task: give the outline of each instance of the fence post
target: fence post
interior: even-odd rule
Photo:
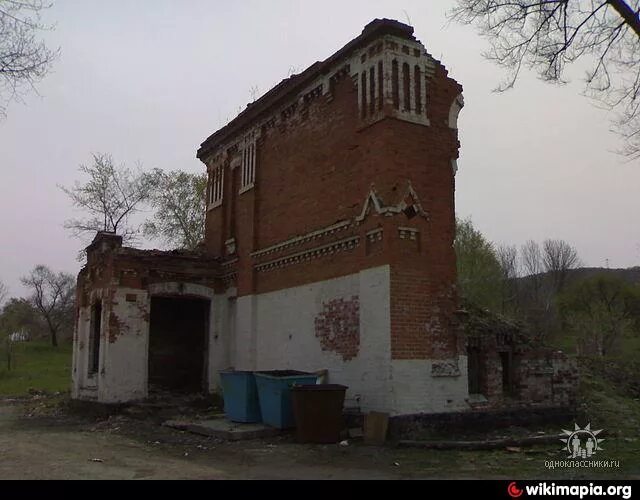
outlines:
[[[6,338],[6,342],[7,360],[7,367],[8,371],[11,371],[12,359],[12,344],[10,336]]]

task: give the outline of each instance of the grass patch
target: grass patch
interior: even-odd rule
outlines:
[[[28,395],[30,390],[54,393],[69,391],[71,382],[72,343],[62,343],[56,348],[52,347],[46,340],[14,344],[12,350],[13,354],[11,370],[8,370],[6,345],[1,345],[0,350],[0,396],[21,396]]]
[[[640,400],[631,396],[622,388],[587,365],[582,364],[579,393],[579,407],[577,423],[582,426],[591,423],[593,429],[604,429],[601,437],[605,439],[602,445],[603,449],[593,460],[608,460],[619,461],[621,468],[578,468],[546,469],[545,462],[567,460],[567,454],[562,449],[560,438],[561,428],[544,428],[547,434],[558,433],[558,444],[544,445],[522,449],[515,453],[507,450],[477,451],[445,451],[410,449],[399,449],[394,451],[394,459],[406,470],[412,473],[422,473],[441,478],[466,478],[485,479],[489,478],[516,479],[620,479],[636,478],[640,476],[640,436],[637,431],[640,426]],[[572,429],[575,422],[567,422],[564,428]],[[460,436],[450,436],[454,439]]]

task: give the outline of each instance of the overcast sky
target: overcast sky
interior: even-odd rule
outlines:
[[[91,152],[110,152],[118,162],[197,172],[204,168],[194,157],[199,144],[249,103],[253,86],[263,93],[294,70],[298,72],[330,55],[359,34],[366,23],[378,16],[410,21],[429,52],[446,65],[451,75],[464,86],[466,106],[460,118],[461,155],[456,194],[458,215],[471,217],[478,228],[493,242],[522,245],[527,239],[563,238],[574,245],[586,265],[624,267],[640,265],[640,195],[640,163],[626,163],[612,151],[621,146],[609,130],[611,117],[581,95],[581,68],[575,68],[572,84],[554,87],[524,73],[515,90],[499,95],[491,92],[505,74],[480,55],[486,45],[473,28],[447,24],[445,14],[453,2],[442,0],[328,0],[313,2],[306,0],[138,0],[134,1],[58,0],[45,18],[58,24],[46,37],[49,45],[62,50],[51,74],[39,86],[40,96],[29,96],[24,104],[11,104],[0,128],[0,277],[15,295],[25,294],[18,279],[38,263],[76,274],[81,265],[75,258],[82,243],[69,235],[61,224],[75,213],[57,184],[69,185],[78,178],[77,165],[89,161]]]

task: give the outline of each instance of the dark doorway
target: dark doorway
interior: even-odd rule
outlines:
[[[474,346],[468,346],[468,384],[469,394],[482,394],[481,385],[481,365],[479,348]]]
[[[205,361],[207,346],[206,342],[209,320],[210,301],[201,299],[154,297],[151,302],[149,353],[149,387],[151,391],[158,389],[189,393],[201,392],[206,389],[205,382]]]
[[[503,394],[508,396],[512,394],[513,390],[512,363],[512,352],[500,352],[501,363],[502,371],[502,380]]]

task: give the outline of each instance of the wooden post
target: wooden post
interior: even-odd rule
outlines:
[[[7,367],[8,371],[11,371],[12,351],[12,345],[11,338],[7,337],[6,341],[7,361]]]

